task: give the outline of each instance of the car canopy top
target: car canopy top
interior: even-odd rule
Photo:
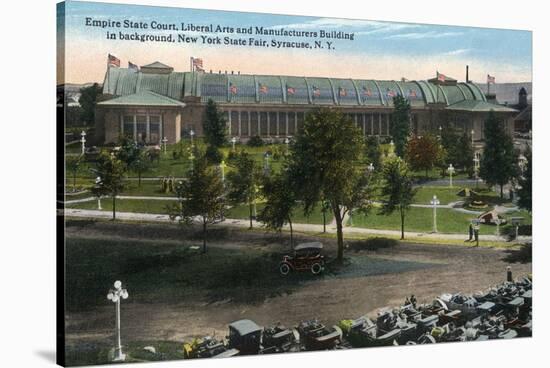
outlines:
[[[308,242],[299,244],[295,247],[295,251],[297,251],[307,249],[311,249],[320,250],[323,248],[323,244],[320,242]]]
[[[243,336],[256,332],[261,331],[261,327],[256,324],[256,323],[252,321],[247,319],[242,319],[244,320],[239,320],[234,322],[229,325],[229,328],[233,329],[239,333],[239,335]]]

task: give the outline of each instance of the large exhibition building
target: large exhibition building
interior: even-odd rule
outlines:
[[[268,75],[246,75],[238,73],[176,72],[170,67],[158,62],[136,69],[108,67],[103,86],[103,93],[111,98],[97,104],[96,117],[96,134],[103,144],[115,142],[121,134],[133,135],[137,141],[157,145],[165,136],[170,144],[177,142],[192,130],[198,136],[202,136],[202,122],[206,104],[210,98],[216,102],[227,118],[229,134],[243,140],[256,135],[267,138],[276,139],[295,135],[302,125],[306,114],[313,109],[322,106],[339,108],[359,126],[365,135],[385,136],[389,135],[394,96],[401,95],[411,102],[411,131],[415,134],[430,132],[438,134],[440,128],[454,127],[472,134],[475,141],[483,140],[483,125],[488,113],[493,110],[503,122],[503,126],[511,135],[515,118],[518,111],[488,99],[474,83],[463,82],[441,75],[426,81],[392,81]]]

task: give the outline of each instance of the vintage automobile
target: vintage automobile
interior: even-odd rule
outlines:
[[[262,338],[263,354],[289,352],[296,352],[300,351],[300,346],[299,342],[300,338],[298,331],[294,329],[287,328],[280,324],[275,325],[270,327],[266,327],[263,332]]]
[[[242,319],[229,324],[229,328],[228,345],[230,349],[235,349],[239,350],[241,355],[258,354],[261,349],[262,327],[258,326],[254,321],[247,319]]]
[[[324,269],[325,262],[324,257],[321,253],[323,246],[321,242],[310,242],[306,243],[301,243],[294,248],[294,255],[285,255],[279,265],[279,270],[282,275],[287,275],[292,271],[309,271],[316,275],[321,273]]]
[[[342,341],[343,333],[340,327],[337,326],[327,327],[315,319],[313,320],[303,321],[297,326],[297,330],[306,350],[310,351],[335,349]]]
[[[184,359],[205,358],[215,358],[219,357],[228,356],[238,355],[238,350],[232,349],[228,350],[223,341],[218,340],[213,337],[208,336],[201,339],[195,339],[190,343],[186,343],[183,345]]]

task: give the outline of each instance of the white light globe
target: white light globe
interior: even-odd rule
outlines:
[[[111,293],[110,292],[107,296],[108,301],[109,300],[112,300],[114,295]]]
[[[122,285],[121,281],[117,280],[116,282],[115,280],[114,286],[116,289],[120,289]]]

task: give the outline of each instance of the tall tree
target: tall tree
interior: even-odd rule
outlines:
[[[89,124],[93,124],[95,120],[95,107],[99,97],[102,93],[102,89],[96,82],[93,85],[86,87],[81,88],[80,91],[81,94],[79,99],[79,103],[82,109],[80,116],[81,121]]]
[[[129,165],[129,169],[135,172],[138,176],[138,187],[141,187],[142,174],[150,168],[152,163],[148,153],[145,149],[138,150],[136,156],[132,160]]]
[[[451,163],[455,168],[459,168],[466,172],[473,172],[473,162],[474,154],[471,139],[467,132],[460,133],[455,129],[448,127],[442,131],[442,144],[446,154],[444,162],[442,162],[444,169]]]
[[[217,104],[211,99],[209,99],[205,110],[205,117],[203,123],[204,138],[207,145],[217,148],[221,147],[222,145],[226,143],[227,123],[223,115],[219,110]]]
[[[376,169],[381,169],[381,157],[382,153],[380,149],[379,139],[375,136],[369,136],[366,138],[365,157],[369,165],[371,162]]]
[[[232,166],[234,170],[229,172],[226,177],[228,184],[228,194],[227,194],[229,201],[235,205],[239,205],[245,202],[249,207],[249,212],[250,228],[253,228],[253,207],[258,195],[262,175],[260,167],[248,153],[244,151],[240,151],[232,161]]]
[[[297,191],[297,199],[301,200],[304,207],[304,214],[309,215],[322,199],[329,202],[337,226],[338,260],[342,262],[344,249],[343,238],[343,220],[347,212],[351,210],[367,210],[369,203],[369,193],[366,172],[358,169],[357,164],[363,151],[363,140],[361,131],[345,116],[339,110],[322,108],[309,113],[306,117],[303,128],[298,134],[295,142],[291,148],[292,153],[289,158],[289,169],[293,184],[293,188]]]
[[[410,132],[410,102],[401,95],[393,97],[394,110],[391,119],[390,134],[395,145],[395,152],[400,157],[404,157],[407,140]]]
[[[203,243],[203,254],[207,251],[206,245],[207,239],[207,226],[216,222],[222,219],[225,207],[224,190],[222,181],[218,172],[212,166],[208,166],[208,162],[202,153],[196,158],[194,168],[189,177],[185,180],[180,181],[176,186],[176,194],[179,200],[178,203],[168,207],[170,219],[174,219],[178,218],[181,223],[186,224],[192,224],[195,218],[199,216],[202,227]]]
[[[399,211],[401,223],[401,239],[404,239],[405,215],[413,201],[416,191],[413,187],[413,183],[407,163],[399,158],[395,158],[386,162],[383,171],[383,179],[384,183],[381,189],[381,195],[383,199],[383,204],[380,213],[384,215],[390,215],[395,211]]]
[[[297,205],[294,188],[288,174],[288,170],[284,170],[274,175],[265,177],[263,187],[263,194],[266,202],[264,207],[259,215],[258,219],[265,224],[267,228],[280,231],[285,224],[288,224],[290,229],[290,240],[291,248],[294,248],[292,217],[293,212]]]
[[[532,212],[532,153],[530,148],[525,154],[527,161],[522,174],[519,180],[520,190],[519,188],[518,195],[519,196],[518,203],[519,207],[525,209],[530,212]]]
[[[115,156],[106,152],[101,152],[97,161],[97,167],[96,171],[101,180],[95,188],[94,186],[94,195],[99,196],[110,195],[112,199],[112,219],[116,220],[116,203],[117,195],[125,188],[125,178],[127,166]]]
[[[503,198],[503,187],[513,179],[517,177],[519,173],[518,160],[518,154],[514,147],[512,139],[505,131],[503,122],[491,111],[485,122],[484,134],[485,136],[485,144],[483,154],[481,159],[479,175],[488,185],[498,185],[500,188],[500,197]]]
[[[438,139],[434,136],[428,134],[420,137],[413,137],[407,142],[406,149],[406,159],[412,170],[419,171],[425,171],[425,177],[428,178],[428,173],[443,157],[443,150]]]
[[[73,191],[77,190],[76,189],[76,176],[80,166],[82,162],[82,157],[83,156],[80,155],[76,156],[66,156],[66,169],[71,172],[73,179]]]

